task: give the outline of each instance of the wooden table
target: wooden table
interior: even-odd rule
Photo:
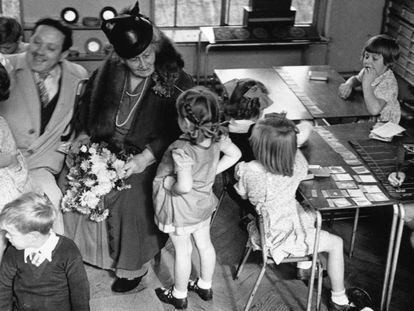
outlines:
[[[297,120],[314,119],[308,111],[297,97],[275,71],[273,68],[252,68],[250,69],[217,69],[213,71],[222,84],[235,78],[239,79],[250,78],[262,82],[267,88],[269,92],[269,96],[274,103],[264,111],[265,115],[267,113],[275,112],[279,113],[283,111],[287,112],[287,117],[292,120]]]
[[[384,278],[381,301],[381,311],[388,310],[392,293],[393,282],[395,273],[395,269],[401,237],[404,213],[402,205],[388,197],[388,201],[374,202],[366,207],[380,207],[393,206],[393,216],[390,234]],[[359,211],[360,207],[356,205],[345,207],[332,207],[328,205],[327,201],[321,194],[321,189],[333,189],[337,188],[335,183],[331,177],[329,178],[316,178],[312,180],[303,181],[299,187],[299,191],[307,202],[322,213],[328,211],[342,210],[347,209],[356,211],[351,241],[351,250],[352,252],[358,221]],[[308,160],[309,164],[318,164],[324,167],[329,166],[342,166],[351,176],[356,174],[339,154],[315,131],[311,136],[306,147],[302,150]],[[373,123],[351,123],[324,127],[344,146],[350,151],[354,151],[350,145],[347,140],[354,139],[360,139],[367,138]],[[383,193],[387,195],[386,189],[378,183],[376,185],[380,187]],[[317,190],[318,197],[312,196],[312,190]]]
[[[342,99],[338,94],[338,88],[340,84],[344,82],[343,77],[328,65],[322,66],[292,66],[274,67],[275,70],[292,90],[301,100],[304,106],[315,105],[320,109],[320,113],[314,113],[314,110],[309,109],[314,118],[360,117],[365,116],[371,116],[365,106],[363,97],[361,91],[353,92],[350,98],[346,100]],[[311,80],[309,77],[309,71],[320,71],[328,74],[328,81]]]

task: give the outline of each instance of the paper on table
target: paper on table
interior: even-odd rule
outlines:
[[[375,128],[370,132],[378,136],[383,137],[392,137],[401,133],[406,129],[397,124],[390,122],[388,122],[383,125]]]

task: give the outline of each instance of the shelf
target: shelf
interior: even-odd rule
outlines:
[[[98,54],[94,54],[80,53],[79,56],[70,56],[69,55],[68,60],[73,61],[99,61],[104,59],[107,55],[105,54],[100,53]]]
[[[69,27],[73,30],[75,31],[78,30],[101,30],[100,26],[94,26],[96,27],[89,26],[85,26],[81,24],[76,24],[72,25],[64,23],[64,25],[68,26]],[[34,29],[35,23],[25,23],[24,26],[24,30],[28,30],[30,31]]]

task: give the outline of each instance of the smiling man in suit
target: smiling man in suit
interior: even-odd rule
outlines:
[[[50,199],[59,211],[62,194],[56,183],[55,176],[61,172],[65,155],[57,150],[62,144],[62,138],[73,114],[76,91],[79,82],[87,77],[87,72],[83,67],[66,60],[70,48],[72,44],[72,30],[57,20],[46,18],[40,20],[36,23],[26,52],[7,56],[13,69],[9,74],[12,82],[9,99],[0,104],[0,114],[7,119],[19,149],[26,158],[32,179]],[[60,211],[59,216],[54,226],[55,232],[63,234],[63,223]]]

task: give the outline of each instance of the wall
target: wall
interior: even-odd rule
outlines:
[[[328,64],[340,72],[351,72],[358,71],[360,67],[360,53],[363,43],[371,36],[379,33],[381,29],[382,15],[385,0],[320,0],[320,18],[317,25],[322,34],[329,39],[328,45],[318,44],[312,45],[305,49],[289,48],[242,50],[217,50],[211,51],[207,73],[212,74],[214,68],[266,67],[280,65],[296,65],[307,64],[311,65]],[[98,16],[101,7],[108,5],[112,5],[118,10],[132,4],[132,0],[120,0],[116,1],[106,0],[26,0],[23,4],[24,17],[26,22],[32,22],[46,15],[59,17],[61,10],[67,6],[72,6],[80,12],[81,18],[87,16]],[[186,43],[177,45],[178,49],[182,54],[186,62],[185,70],[194,75],[197,71],[197,43]],[[82,50],[86,39],[92,36],[99,38],[103,42],[107,41],[101,31],[87,30],[89,31],[75,31],[73,44]],[[142,14],[149,15],[151,0],[139,0]],[[90,70],[95,69],[99,62],[81,62]],[[203,52],[200,58],[200,73],[204,73],[204,57]]]
[[[112,6],[118,11],[135,3],[133,0],[115,0],[117,1],[109,0],[22,0],[23,4],[23,13],[25,22],[32,23],[38,19],[45,16],[60,18],[60,13],[63,8],[68,7],[73,7],[80,13],[80,20],[84,17],[99,17],[100,9],[106,6]],[[140,8],[142,12],[149,12],[150,0],[140,0]]]
[[[366,40],[372,36],[380,33],[382,23],[385,0],[327,0],[327,13],[325,27],[325,36],[330,40],[327,56],[327,63],[335,68],[340,72],[347,72],[358,71],[361,67],[361,54],[362,48]]]

